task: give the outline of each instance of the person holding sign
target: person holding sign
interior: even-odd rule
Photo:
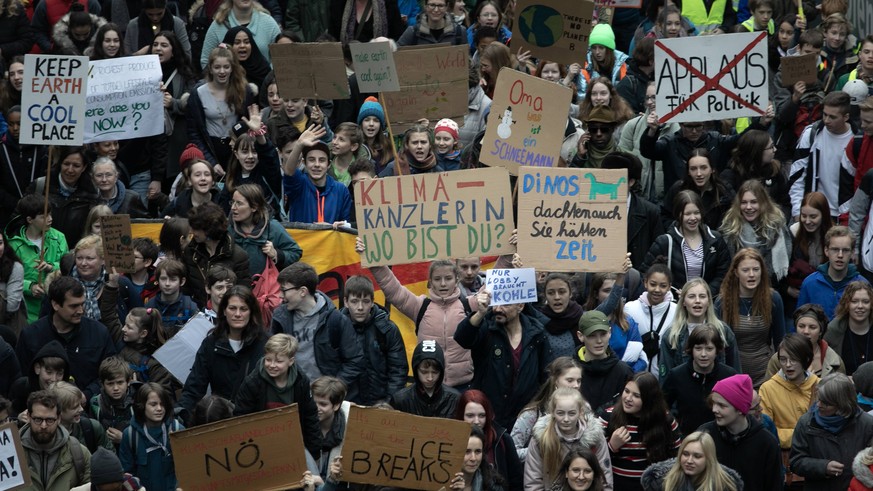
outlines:
[[[474,425],[471,429],[471,433],[465,454],[461,480],[453,483],[452,488],[461,491],[469,490],[474,491],[504,491],[504,479],[494,470],[484,457],[487,452],[484,433],[479,427]],[[516,483],[520,489],[521,483]],[[511,484],[508,489],[512,489]]]

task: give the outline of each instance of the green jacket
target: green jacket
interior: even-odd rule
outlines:
[[[57,435],[51,448],[46,451],[39,451],[30,436],[30,425],[26,425],[20,430],[22,445],[27,456],[31,479],[31,486],[22,489],[29,491],[67,491],[90,481],[90,452],[63,428],[59,426]],[[72,452],[71,445],[79,445],[81,452],[80,469],[76,469]]]
[[[328,29],[330,16],[329,13],[329,0],[288,0],[284,21],[284,27],[287,33],[299,36],[303,42],[315,42],[319,36],[326,33]],[[342,15],[342,12],[334,12],[335,15]]]
[[[27,310],[27,323],[34,323],[38,318],[42,299],[35,297],[31,294],[31,285],[35,282],[45,279],[45,272],[40,279],[40,274],[35,268],[40,258],[40,248],[25,236],[25,229],[23,225],[17,234],[9,237],[9,243],[24,267],[24,298]],[[69,251],[65,235],[54,228],[50,228],[44,238],[44,261],[52,265],[53,271],[59,268],[61,258]]]

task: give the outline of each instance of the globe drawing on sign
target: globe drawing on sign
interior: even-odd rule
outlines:
[[[520,32],[525,40],[530,44],[539,47],[548,47],[553,45],[561,38],[563,30],[563,19],[561,13],[550,7],[542,5],[531,5],[524,9],[520,14],[518,18]]]

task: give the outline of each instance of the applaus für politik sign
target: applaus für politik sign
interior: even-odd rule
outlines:
[[[655,79],[657,84],[656,109],[660,122],[691,122],[730,118],[762,116],[768,105],[768,60],[766,31],[723,35],[690,37],[656,40],[655,45]]]

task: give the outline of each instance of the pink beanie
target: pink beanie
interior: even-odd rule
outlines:
[[[434,130],[434,134],[443,131],[448,132],[456,141],[459,140],[459,127],[457,123],[450,119],[446,118],[438,121],[436,125]]]
[[[723,397],[733,406],[744,415],[748,413],[751,407],[753,399],[753,386],[751,378],[746,374],[737,374],[719,381],[715,385],[712,390],[713,393],[717,393]]]

